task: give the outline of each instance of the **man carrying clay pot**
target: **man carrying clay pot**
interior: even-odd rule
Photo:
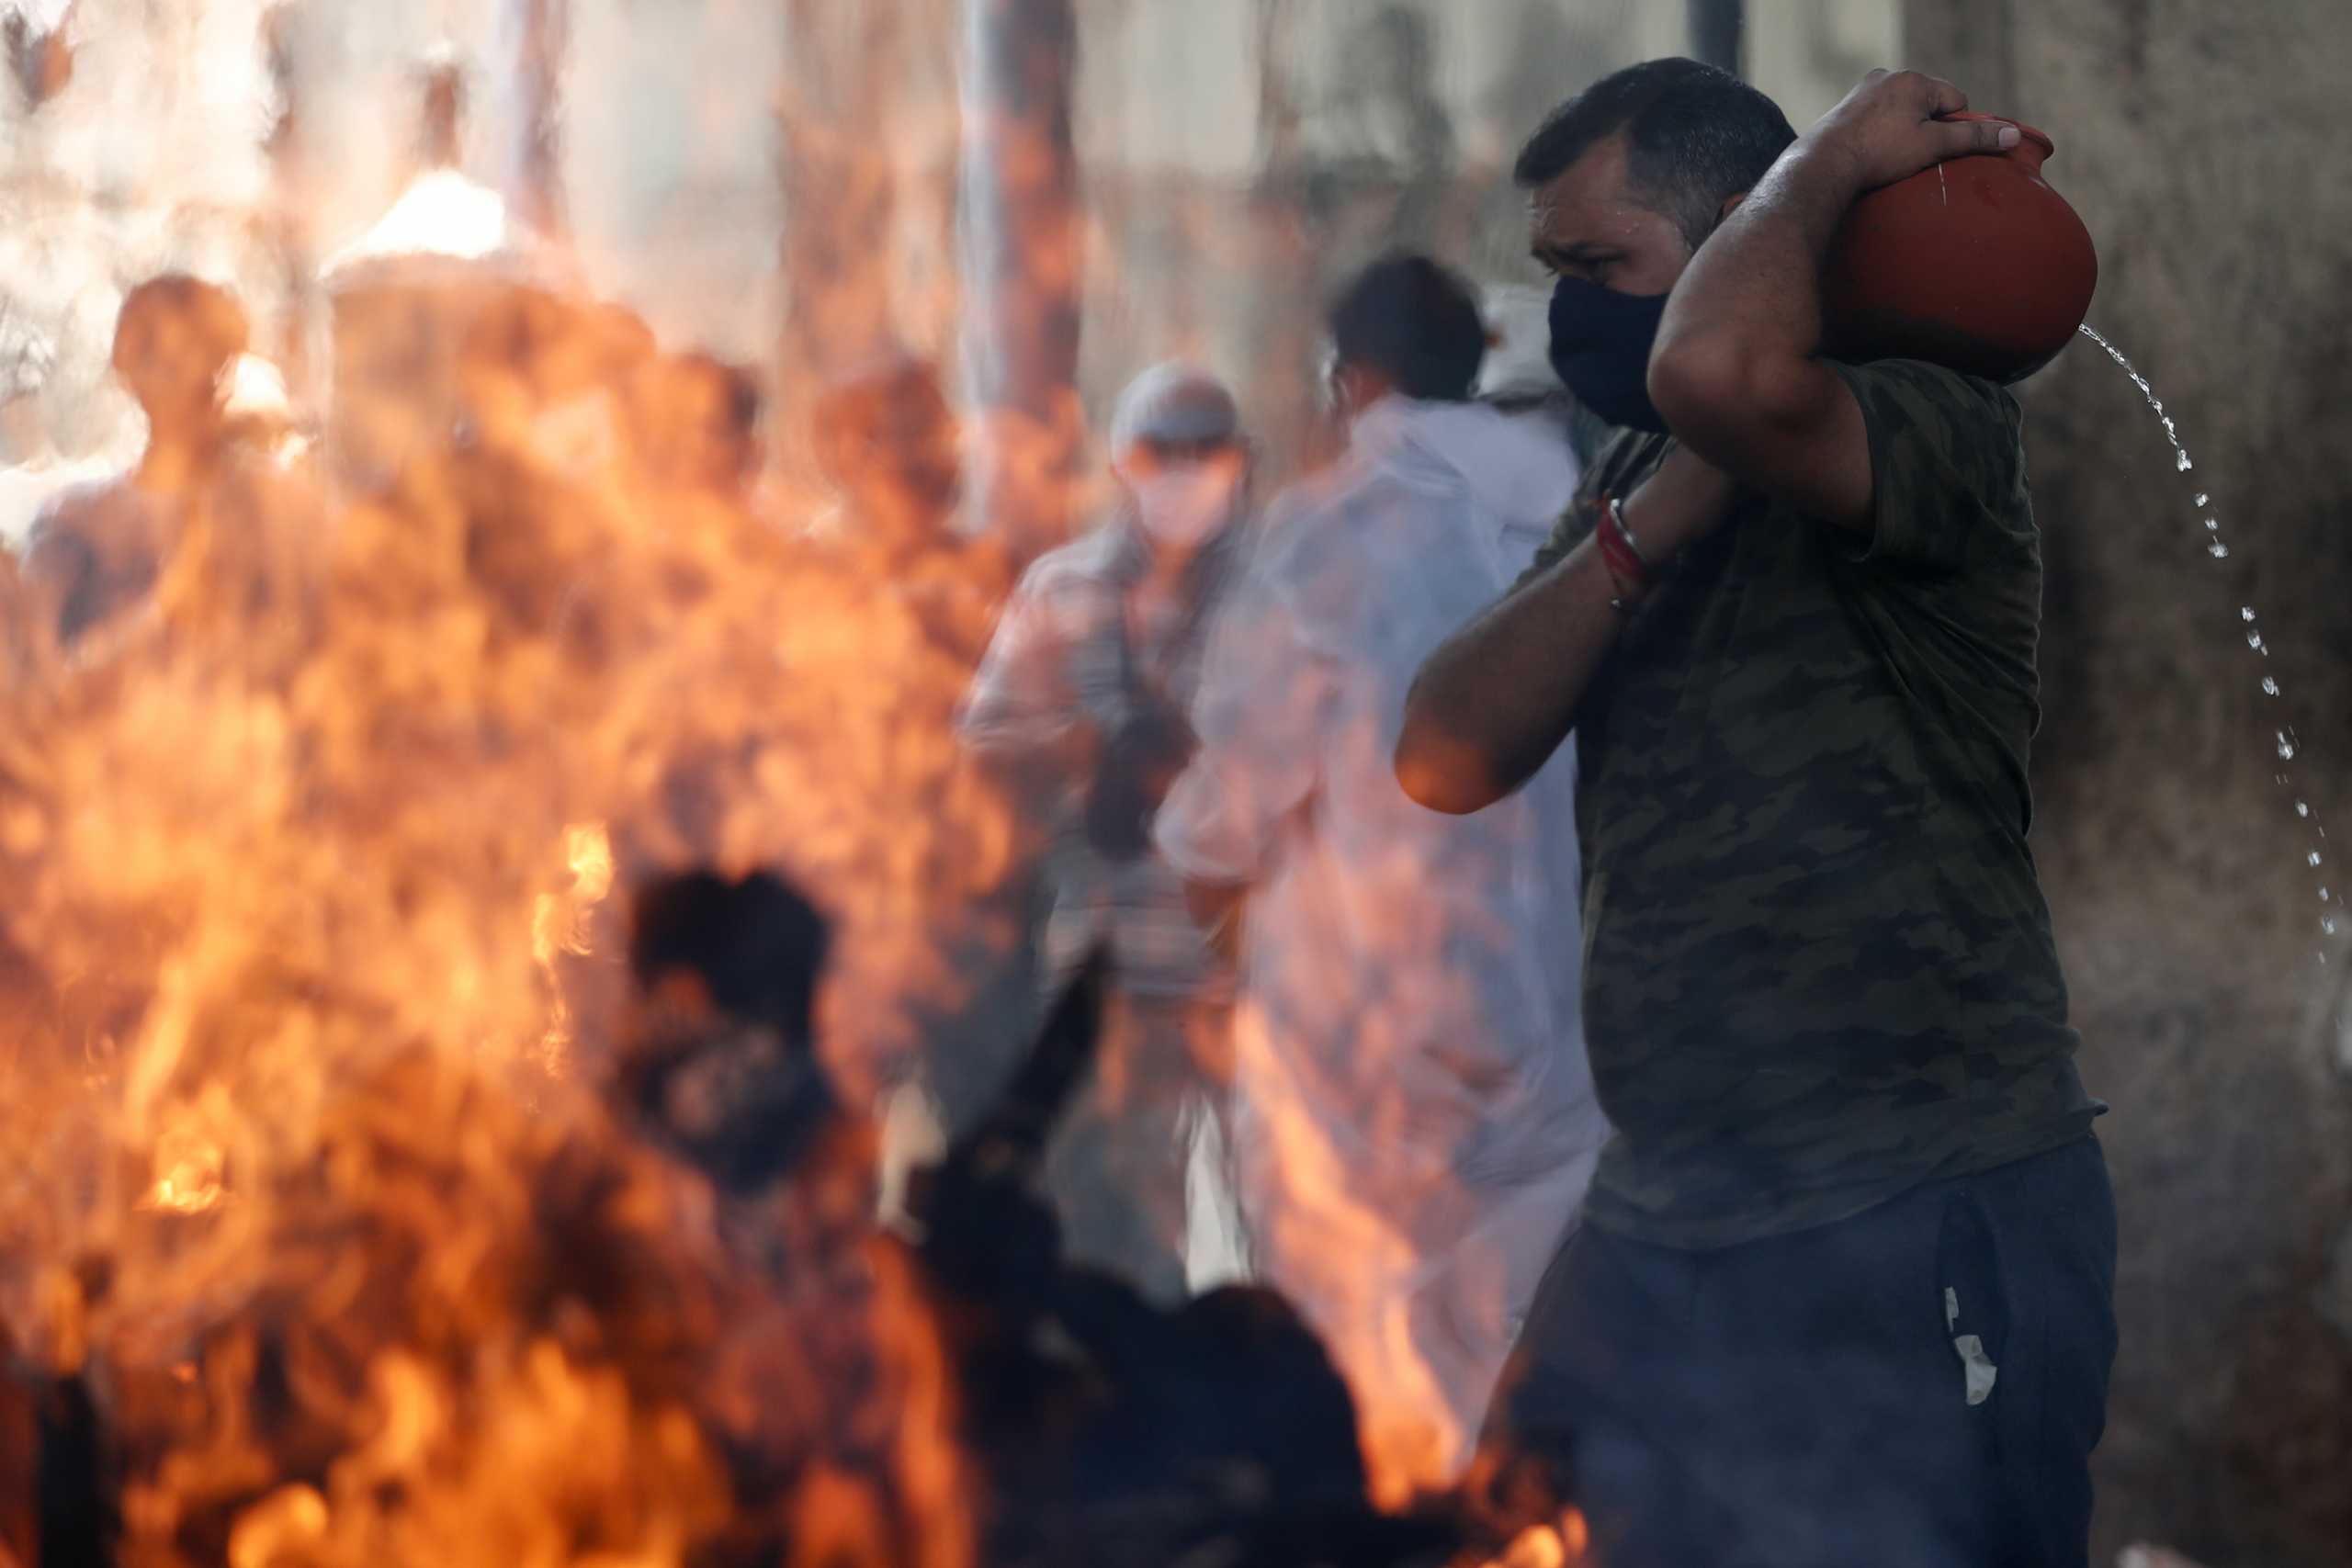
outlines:
[[[1822,356],[1818,275],[1838,220],[1858,196],[1956,157],[2001,152],[2014,127],[1941,120],[1966,105],[1957,89],[1915,73],[1875,73],[1803,138],[1761,94],[1705,65],[1660,60],[1608,77],[1559,109],[1521,156],[1534,253],[1555,276],[1553,359],[1577,399],[1618,427],[1528,577],[1423,665],[1396,756],[1400,782],[1429,807],[1471,813],[1514,791],[1573,733],[1585,880],[1584,1019],[1596,1084],[1617,1134],[1601,1157],[1584,1225],[1551,1267],[1488,1422],[1495,1443],[1562,1464],[1603,1562],[1618,1564],[2083,1564],[2114,1335],[2115,1213],[2028,834],[2041,570],[2014,399],[1998,385],[1912,360],[1838,364]]]

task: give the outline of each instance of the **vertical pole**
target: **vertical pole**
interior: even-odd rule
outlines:
[[[1084,257],[1072,116],[1078,29],[1071,0],[966,0],[962,231],[968,339],[966,361],[988,441],[980,456],[979,517],[1023,558],[1066,537],[1083,433],[1077,388]]]
[[[1736,74],[1743,73],[1744,0],[1687,0],[1691,57]]]
[[[776,103],[778,165],[784,227],[779,244],[784,299],[775,399],[777,457],[789,469],[807,470],[813,458],[805,443],[811,412],[821,387],[894,344],[892,288],[887,266],[899,200],[893,137],[901,134],[904,21],[899,3],[851,5],[842,0],[786,0],[783,85]]]
[[[510,209],[527,228],[543,236],[560,236],[565,225],[560,167],[561,67],[568,43],[569,0],[509,0],[513,56],[509,66],[516,116],[505,197]]]
[[[311,372],[310,335],[312,322],[315,264],[308,224],[300,95],[301,82],[298,37],[301,18],[298,0],[284,0],[263,14],[260,23],[262,47],[277,110],[264,136],[263,149],[270,173],[269,230],[285,293],[281,322],[274,355],[299,406],[316,393]]]
[[[458,168],[462,162],[462,136],[468,105],[464,67],[452,51],[436,48],[424,62],[420,78],[418,136],[415,174],[432,170]]]

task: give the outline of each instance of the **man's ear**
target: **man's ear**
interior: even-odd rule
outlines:
[[[1718,214],[1718,226],[1745,202],[1750,193],[1742,191],[1726,197],[1720,207]]]

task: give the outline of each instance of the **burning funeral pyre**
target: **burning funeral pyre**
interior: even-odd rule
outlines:
[[[10,1067],[0,1201],[0,1562],[271,1565],[1449,1562],[1552,1508],[1522,1489],[1500,1513],[1448,1495],[1375,1511],[1348,1391],[1296,1314],[1264,1292],[1229,1289],[1170,1313],[1063,1264],[1031,1180],[1044,1136],[1091,1047],[1099,975],[1069,995],[989,1115],[916,1182],[905,1235],[877,1225],[872,1104],[967,981],[956,954],[1002,944],[1021,842],[1005,804],[958,760],[946,721],[969,666],[905,582],[777,525],[700,454],[691,376],[626,314],[481,270],[455,288],[377,278],[336,324],[353,388],[323,454],[280,426],[232,434],[175,489],[173,543],[149,593],[62,651],[1,616],[0,999]],[[1557,1565],[1575,1546],[1573,1519],[1521,1535],[1511,1561]]]

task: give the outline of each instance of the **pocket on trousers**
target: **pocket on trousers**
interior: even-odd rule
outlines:
[[[2007,1375],[2009,1398],[2004,1401],[2004,1363],[2011,1354],[2013,1303],[1992,1218],[1980,1198],[1964,1187],[1945,1196],[1937,1249],[1938,1303],[1951,1352],[1944,1394],[1992,1417],[1992,1406],[2016,1403],[2018,1379],[2014,1371]],[[1988,1420],[1997,1457],[1998,1420]]]

